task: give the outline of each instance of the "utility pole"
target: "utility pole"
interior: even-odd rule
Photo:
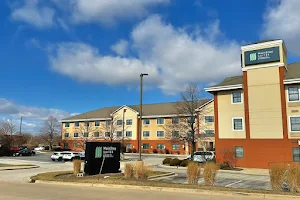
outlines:
[[[22,117],[21,115],[20,122],[20,126],[19,135],[23,134],[22,133]]]
[[[141,73],[140,76],[140,113],[139,128],[139,143],[138,141],[139,149],[139,161],[142,161],[141,154],[141,150],[142,144],[141,140],[142,136],[142,99],[143,87],[142,89],[143,83],[143,76],[147,76],[149,74],[145,74]]]

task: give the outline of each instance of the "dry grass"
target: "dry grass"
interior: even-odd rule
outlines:
[[[217,172],[219,168],[217,164],[210,162],[209,162],[205,164],[203,172],[204,180],[204,184],[207,185],[213,186],[215,184]]]
[[[289,185],[291,193],[292,192],[300,192],[300,166],[295,164],[292,164],[288,169],[286,176],[288,185]]]
[[[193,162],[192,162],[188,164],[187,171],[187,180],[189,184],[198,184],[198,182],[200,178],[201,172],[201,168],[197,163]]]
[[[129,163],[126,163],[125,165],[124,172],[124,176],[126,179],[131,178],[134,176],[134,168],[133,164]]]
[[[73,171],[76,176],[79,172],[80,174],[81,168],[81,160],[74,160],[73,163]]]
[[[282,191],[282,187],[284,183],[285,179],[285,174],[286,168],[284,166],[278,165],[274,165],[269,168],[270,179],[271,185],[273,190],[276,191]]]
[[[134,169],[135,177],[137,179],[147,179],[149,176],[152,170],[147,166],[146,167],[142,161],[138,161],[138,163],[137,161]]]

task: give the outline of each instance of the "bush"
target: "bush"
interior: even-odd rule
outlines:
[[[129,153],[132,153],[132,149],[127,149],[128,154]]]
[[[203,173],[204,179],[204,184],[207,185],[213,186],[215,182],[215,180],[217,173],[218,169],[218,165],[212,162],[207,162],[205,165]]]
[[[153,149],[153,153],[158,153],[158,150],[157,149]]]
[[[181,162],[178,158],[175,158],[170,161],[170,166],[179,166]]]
[[[124,176],[126,179],[131,178],[133,177],[134,173],[134,166],[132,164],[128,163],[126,163],[124,169]]]
[[[224,170],[228,170],[233,168],[231,167],[229,162],[224,162],[218,166],[220,167],[219,168]]]
[[[170,163],[172,159],[173,158],[165,158],[162,163],[165,164],[170,164]]]
[[[165,151],[165,154],[170,154],[170,152],[167,148]]]
[[[75,159],[73,162],[73,171],[76,176],[78,173],[80,173],[81,169],[81,160],[79,159]]]
[[[291,192],[300,192],[300,166],[295,165],[297,164],[292,164],[289,168],[286,175],[287,177],[287,182],[289,186]]]
[[[143,162],[136,162],[135,169],[135,175],[136,179],[146,179],[148,178],[151,171],[151,169],[149,167],[145,166]]]
[[[185,159],[186,160],[182,160],[180,164],[181,167],[187,167],[190,162],[189,160]]]
[[[201,168],[198,164],[194,162],[190,162],[188,165],[187,170],[187,180],[189,184],[198,184],[198,182],[200,178],[201,172]]]
[[[270,180],[271,184],[273,190],[278,191],[282,191],[285,177],[285,172],[286,170],[284,166],[274,165],[275,166],[271,166],[269,172],[270,176]]]
[[[137,153],[137,149],[133,148],[132,151],[132,153]]]

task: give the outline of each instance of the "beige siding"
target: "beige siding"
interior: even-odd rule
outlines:
[[[218,92],[218,108],[219,128],[219,138],[225,138],[229,139],[240,138],[238,139],[246,138],[245,129],[244,105],[243,103],[237,104],[232,104],[232,91],[220,91],[222,92]],[[243,121],[244,131],[233,131],[232,123],[232,119],[235,117],[242,117]],[[242,90],[238,90],[236,91],[240,91]],[[242,92],[242,96],[243,98],[243,94]]]
[[[157,119],[155,118],[151,118],[153,119],[148,119],[150,120],[150,124],[148,125],[142,125],[142,134],[143,132],[144,131],[150,131],[150,136],[148,137],[143,137],[143,135],[142,135],[142,139],[146,141],[147,140],[163,140],[167,139],[165,137],[161,138],[162,137],[157,137],[157,131],[164,131],[165,136],[166,136],[166,132],[165,129],[166,123],[171,122],[171,118],[164,118],[164,124],[161,125],[157,124]]]
[[[123,112],[124,114],[124,134],[125,139],[130,140],[136,140],[137,138],[137,112],[136,112],[132,110],[127,107],[124,107],[114,114],[114,121],[117,120],[123,120]],[[126,131],[132,131],[132,137],[126,137]],[[116,131],[123,131],[123,129],[122,125],[117,127],[116,127]],[[131,119],[132,121],[132,125],[126,125],[126,120],[130,120]],[[125,108],[126,110],[125,114],[124,111]],[[116,123],[114,123],[115,125],[116,126]]]
[[[285,87],[286,101],[287,109],[287,113],[288,121],[287,119],[288,127],[288,137],[291,138],[300,138],[300,132],[292,132],[290,128],[290,120],[289,118],[293,116],[299,116],[300,118],[300,101],[289,102],[288,89],[288,87],[298,87],[300,90],[300,85],[298,84],[299,85],[294,84],[296,85],[286,85]]]

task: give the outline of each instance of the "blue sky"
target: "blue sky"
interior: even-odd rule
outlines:
[[[145,79],[144,103],[154,103],[179,100],[179,94],[188,82],[196,82],[201,87],[217,83],[226,77],[240,74],[240,45],[264,39],[280,38],[285,40],[289,53],[289,63],[299,61],[300,47],[298,36],[300,29],[300,0],[257,0],[247,1],[233,0],[229,1],[209,0],[108,0],[2,0],[0,4],[0,58],[1,62],[0,97],[0,116],[4,119],[13,119],[17,124],[20,116],[24,116],[24,131],[38,132],[44,119],[51,115],[61,119],[74,114],[109,106],[139,104],[139,76],[141,72],[150,74]]]

